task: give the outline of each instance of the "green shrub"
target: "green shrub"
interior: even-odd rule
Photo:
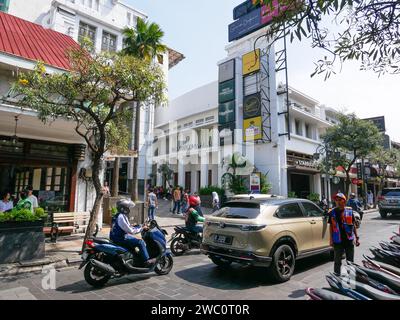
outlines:
[[[272,185],[267,179],[268,173],[266,174],[262,174],[261,172],[261,177],[260,181],[261,187],[261,194],[267,194],[271,191],[272,187]]]
[[[15,208],[9,212],[6,212],[0,213],[0,222],[10,222],[14,221],[18,222],[29,221],[37,221],[42,219],[47,216],[46,215],[45,211],[41,208],[36,208],[34,214],[31,210],[27,209],[17,209]]]
[[[297,198],[298,197],[294,191],[290,191],[289,193],[288,191],[288,198]]]
[[[308,200],[315,202],[319,202],[320,200],[320,195],[317,193],[310,193],[307,197]]]
[[[213,191],[214,192],[217,192],[218,196],[219,194],[220,201],[224,195],[225,191],[224,189],[217,186],[208,186],[210,187],[206,187],[200,188],[199,193],[199,195],[211,195]]]
[[[114,217],[118,212],[117,208],[116,207],[112,207],[114,208],[111,208],[111,215]]]

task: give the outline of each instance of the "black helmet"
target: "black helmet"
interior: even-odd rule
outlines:
[[[122,199],[118,201],[116,205],[119,213],[128,214],[130,213],[130,209],[135,207],[135,203],[130,200],[126,199]]]

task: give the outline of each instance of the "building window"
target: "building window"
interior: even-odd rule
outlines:
[[[208,116],[210,117],[206,117],[205,120],[206,123],[214,121],[214,116]]]
[[[204,123],[204,119],[197,119],[196,121],[196,125],[200,125]]]
[[[8,12],[9,6],[9,0],[0,0],[0,11],[7,12]]]
[[[117,38],[116,36],[104,31],[103,30],[102,45],[102,51],[115,52],[116,50],[116,46]]]
[[[87,6],[90,8],[94,7],[93,6],[93,0],[87,0]]]
[[[296,135],[300,135],[300,136],[302,135],[301,124],[299,120],[295,120],[295,131]]]
[[[81,22],[80,21],[79,30],[78,42],[81,43],[82,43],[82,41],[85,37],[89,38],[92,42],[93,45],[95,45],[96,33],[96,28],[85,23]]]
[[[187,128],[192,126],[193,124],[193,122],[188,122],[190,123],[185,123],[184,126],[184,128]]]
[[[95,0],[95,8],[93,8],[97,11],[101,10],[100,9],[100,0]]]
[[[130,12],[127,12],[127,25],[131,25],[131,16],[132,16]]]
[[[163,65],[164,61],[164,59],[163,55],[159,54],[158,56],[157,54],[157,59],[159,64]]]
[[[306,137],[310,139],[312,139],[312,133],[311,128],[309,124],[305,124]]]

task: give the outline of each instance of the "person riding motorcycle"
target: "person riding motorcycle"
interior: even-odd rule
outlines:
[[[205,218],[199,214],[199,213],[195,208],[199,206],[199,198],[195,196],[190,196],[189,199],[189,207],[187,211],[185,219],[186,227],[190,232],[198,234],[202,234],[203,230],[203,228],[202,227],[197,225],[197,222],[204,222]]]
[[[149,229],[145,226],[142,227],[138,226],[132,227],[129,222],[129,214],[131,208],[135,207],[135,204],[131,201],[126,199],[122,199],[117,202],[117,207],[118,213],[113,219],[112,223],[112,227],[110,231],[110,237],[111,241],[134,252],[135,248],[138,247],[142,256],[144,263],[145,267],[150,267],[156,263],[156,259],[150,259],[146,246],[145,242],[141,239],[137,238],[137,234],[138,234],[143,230]]]
[[[357,212],[360,216],[360,220],[362,220],[363,216],[362,206],[360,202],[356,197],[355,193],[351,193],[350,196],[350,197],[347,203],[347,206],[351,207],[353,210],[353,211]]]

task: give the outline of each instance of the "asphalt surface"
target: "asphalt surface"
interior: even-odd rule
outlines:
[[[174,257],[174,267],[170,274],[163,276],[159,276],[155,274],[133,275],[111,280],[103,289],[94,289],[87,284],[83,277],[83,272],[76,267],[55,271],[55,283],[51,282],[48,277],[48,273],[38,274],[29,274],[4,278],[0,278],[0,300],[111,300],[229,300],[234,299],[240,300],[255,299],[267,300],[308,299],[304,292],[305,287],[328,287],[324,276],[333,270],[333,264],[330,260],[328,254],[324,254],[305,259],[297,262],[295,272],[291,280],[282,284],[273,284],[269,278],[265,269],[235,265],[224,271],[220,270],[205,256],[201,254],[197,250],[180,257]],[[399,231],[400,216],[389,216],[386,220],[381,219],[377,211],[366,214],[359,230],[361,246],[355,249],[355,263],[361,263],[363,254],[369,254],[368,247],[378,245],[379,241],[388,241],[394,231]],[[52,283],[55,287],[51,288]]]

